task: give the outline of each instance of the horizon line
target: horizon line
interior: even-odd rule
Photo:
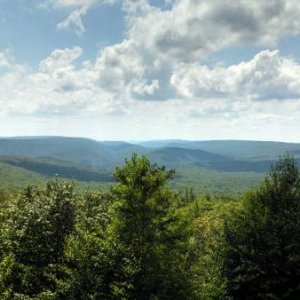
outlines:
[[[235,138],[225,139],[222,138],[218,139],[195,139],[173,138],[163,138],[155,139],[157,138],[143,140],[137,139],[116,139],[114,140],[100,139],[84,136],[76,136],[54,135],[20,135],[22,136],[16,135],[18,136],[0,136],[0,139],[20,139],[41,138],[39,139],[46,138],[55,138],[78,139],[83,139],[95,141],[100,142],[122,142],[134,144],[136,143],[167,142],[263,142],[276,143],[295,144],[299,144],[300,142],[289,142],[280,140],[276,140],[248,139],[233,139]]]

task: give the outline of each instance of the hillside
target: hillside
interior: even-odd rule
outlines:
[[[5,138],[0,139],[0,156],[18,156],[36,158],[54,158],[90,167],[93,166],[100,166],[106,168],[110,168],[116,164],[122,162],[123,158],[133,152],[142,152],[143,148],[139,146],[130,144],[123,142],[100,142],[89,139],[81,138],[49,137],[33,137],[27,138]]]
[[[30,158],[22,157],[0,157],[0,162],[13,166],[21,168],[39,174],[50,177],[57,175],[64,178],[73,179],[84,181],[113,182],[112,176],[107,173],[91,169],[79,167],[74,164],[69,163],[61,160],[49,159]]]
[[[288,152],[294,155],[296,159],[300,162],[300,144],[272,142],[246,141],[186,141],[174,140],[142,142],[138,144],[133,144],[120,141],[107,141],[101,142],[89,139],[81,138],[51,137],[22,137],[18,138],[0,138],[0,166],[2,174],[6,173],[7,177],[0,182],[4,186],[14,186],[9,182],[14,180],[25,185],[34,182],[39,182],[55,175],[70,179],[74,179],[84,182],[107,184],[113,182],[112,172],[116,166],[124,163],[124,159],[134,153],[145,154],[155,163],[176,169],[175,180],[170,184],[176,189],[182,190],[187,187],[199,192],[207,192],[218,193],[222,190],[232,194],[238,194],[249,188],[253,187],[259,183],[263,176],[278,157]]]
[[[207,141],[196,141],[174,140],[162,140],[160,141],[154,141],[140,142],[139,145],[154,149],[158,148],[175,147],[186,149],[199,149],[216,154],[227,156],[234,159],[249,160],[277,160],[279,156],[288,152],[299,158],[300,156],[300,143],[289,143],[266,141],[221,140]]]
[[[45,181],[46,177],[34,172],[29,171],[21,167],[11,166],[11,165],[0,162],[0,192],[4,192],[4,193],[17,191],[21,188],[27,185],[38,185]]]
[[[231,159],[225,156],[212,153],[198,149],[194,149],[175,147],[165,147],[156,149],[149,151],[149,155],[152,161],[154,161],[159,164],[163,164],[168,166],[177,168],[178,167],[209,167],[211,163],[216,163],[221,162],[230,161]]]

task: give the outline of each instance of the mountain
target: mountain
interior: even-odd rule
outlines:
[[[91,181],[108,182],[112,182],[113,180],[112,176],[105,172],[101,172],[101,170],[91,169],[76,166],[75,164],[68,163],[64,161],[52,159],[31,158],[21,157],[5,156],[0,157],[0,162],[4,163],[11,166],[22,168],[29,171],[45,176],[51,177],[57,175],[64,178],[73,179],[73,178],[78,180],[87,182]]]
[[[156,148],[177,147],[187,149],[198,149],[228,157],[233,159],[256,160],[277,160],[280,155],[283,155],[288,152],[296,157],[300,157],[300,143],[290,143],[266,141],[258,141],[236,140],[222,140],[200,141],[171,140],[161,140],[159,141],[154,141],[140,142],[139,145],[150,148]]]
[[[273,142],[269,141],[248,141],[229,140],[225,141],[211,141],[189,142],[183,145],[185,148],[200,149],[214,153],[219,154],[225,155],[235,159],[254,160],[277,160],[280,155],[283,155],[288,152],[296,157],[300,157],[300,144],[294,143]]]
[[[179,147],[191,142],[194,142],[192,141],[183,140],[175,139],[171,139],[169,140],[154,140],[146,141],[134,142],[132,143],[137,144],[146,148],[151,148],[156,149],[154,148],[172,147]]]
[[[176,175],[173,187],[190,187],[203,192],[227,190],[231,192],[239,191],[253,186],[259,182],[279,156],[289,152],[300,162],[300,144],[292,143],[249,141],[198,141],[168,140],[141,142],[133,144],[121,141],[98,141],[82,138],[54,137],[18,137],[16,138],[0,138],[0,169],[8,174],[7,177],[16,178],[20,182],[27,182],[38,181],[37,178],[49,178],[57,174],[64,178],[73,178],[85,182],[100,182],[104,184],[113,182],[112,171],[118,165],[123,164],[126,157],[130,157],[132,153],[144,154],[148,156],[153,163],[176,169]],[[25,181],[27,176],[29,180]]]
[[[212,153],[198,149],[187,149],[179,147],[165,147],[149,151],[149,156],[151,160],[157,163],[166,165],[170,167],[184,167],[182,166],[189,167],[208,167],[212,163],[222,162],[227,161],[232,159],[225,156],[217,154]]]
[[[49,137],[30,137],[28,138],[25,137],[21,138],[5,138],[0,139],[0,156],[16,156],[36,158],[52,158],[74,163],[83,166],[89,167],[96,166],[110,169],[116,165],[123,162],[125,156],[129,155],[133,152],[142,153],[144,149],[141,146],[129,144],[124,142],[99,142],[94,140],[82,138]]]
[[[0,194],[1,196],[1,192],[12,192],[16,191],[20,188],[33,184],[40,184],[44,181],[47,180],[45,179],[47,178],[40,174],[33,172],[27,170],[21,167],[11,166],[11,165],[0,162]]]
[[[148,155],[153,162],[176,168],[204,168],[216,170],[231,171],[247,171],[262,172],[266,171],[273,162],[277,160],[279,156],[288,152],[295,156],[296,159],[300,159],[300,144],[275,142],[245,141],[197,141],[169,140],[142,142],[138,144],[133,144],[121,141],[105,141],[101,142],[89,139],[81,138],[53,137],[19,137],[15,138],[0,138],[0,157],[22,158],[22,160],[16,161],[9,161],[10,164],[28,166],[41,165],[40,170],[44,164],[46,169],[49,169],[49,164],[55,170],[55,165],[75,170],[79,169],[86,173],[86,168],[91,171],[101,170],[105,173],[111,172],[115,166],[124,163],[124,158],[128,157],[133,153],[144,154]],[[40,159],[40,161],[28,161],[29,157],[31,159]],[[23,159],[27,158],[27,162]]]

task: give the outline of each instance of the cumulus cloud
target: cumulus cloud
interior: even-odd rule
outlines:
[[[98,55],[97,64],[100,71],[99,80],[111,90],[135,99],[152,100],[167,100],[179,97],[232,97],[245,96],[260,100],[264,99],[294,98],[299,96],[297,84],[298,76],[297,63],[289,59],[280,58],[278,52],[262,52],[249,62],[239,64],[228,69],[218,68],[210,69],[202,63],[204,58],[218,51],[239,45],[255,45],[273,47],[281,37],[300,33],[300,3],[296,0],[278,0],[256,1],[239,0],[232,3],[225,3],[219,0],[205,1],[182,0],[169,2],[168,10],[152,6],[145,0],[132,1],[123,0],[123,9],[126,13],[128,27],[127,38],[118,44],[107,47]],[[286,74],[288,68],[294,67],[292,74]],[[261,81],[258,76],[262,77]]]
[[[140,46],[141,55],[146,55],[147,60],[152,52],[159,60],[173,60],[174,63],[199,61],[213,53],[228,48],[240,45],[255,45],[270,48],[274,48],[279,39],[288,35],[300,34],[300,4],[298,0],[272,0],[258,1],[238,0],[231,3],[225,3],[221,0],[191,0],[167,1],[168,9],[151,6],[147,0],[123,0],[122,3],[128,28],[126,40],[133,40]],[[103,4],[113,4],[119,0],[64,0],[54,1],[48,0],[48,4],[56,8],[68,8],[73,10],[66,19],[57,25],[57,29],[73,29],[79,36],[84,33],[85,29],[82,18],[92,6]]]
[[[247,62],[242,62],[236,65],[233,65],[227,68],[217,67],[210,69],[207,66],[195,64],[193,65],[183,64],[177,68],[171,78],[171,83],[183,97],[209,97],[207,98],[217,97],[243,98],[248,97],[255,100],[287,99],[300,98],[300,65],[291,58],[280,57],[279,52],[266,50],[259,53],[251,60]]]
[[[73,70],[74,68],[73,62],[78,58],[80,57],[82,53],[82,49],[79,47],[75,47],[71,49],[56,49],[44,60],[40,62],[40,69],[45,72],[56,72],[61,70],[62,69]]]
[[[158,81],[146,81],[135,79],[136,74],[140,74],[141,70],[135,69],[131,80],[126,85],[113,89],[105,84],[102,77],[104,72],[103,65],[105,61],[104,57],[99,56],[98,60],[88,62],[78,65],[77,60],[82,50],[78,48],[54,50],[46,59],[41,62],[38,70],[34,71],[10,61],[9,67],[5,67],[5,73],[0,72],[0,102],[1,128],[6,128],[8,124],[3,121],[6,115],[16,119],[17,124],[22,124],[11,134],[23,134],[30,122],[26,118],[21,123],[20,115],[38,117],[33,128],[27,129],[27,133],[81,135],[105,139],[116,138],[141,139],[176,137],[209,139],[214,138],[234,138],[233,133],[239,134],[237,138],[263,138],[266,133],[269,139],[283,139],[278,134],[282,128],[277,124],[284,124],[288,129],[284,139],[293,139],[298,132],[294,125],[300,122],[300,105],[298,100],[286,99],[283,105],[281,101],[253,101],[248,97],[232,101],[231,96],[217,97],[208,96],[195,93],[193,97],[183,95],[168,101],[159,102],[147,101],[136,101],[142,96],[150,95],[160,88]],[[294,62],[275,53],[269,52],[258,55],[276,56],[280,64],[292,63],[298,71],[300,67]],[[270,123],[274,124],[272,132],[260,130]],[[253,65],[255,60],[262,60],[257,57],[245,63],[245,65]],[[105,56],[112,68],[114,64],[110,57]],[[255,70],[247,66],[248,73],[255,74]],[[123,62],[123,68],[129,68],[128,62]],[[42,121],[45,125],[39,132]],[[213,128],[218,128],[217,132],[213,132]]]
[[[95,59],[79,64],[77,59],[81,57],[83,49],[77,47],[66,49],[56,49],[47,58],[40,62],[38,70],[33,71],[14,63],[4,53],[0,54],[0,67],[6,70],[0,77],[1,82],[0,95],[2,112],[13,113],[54,114],[71,114],[94,113],[103,115],[108,114],[127,114],[140,113],[144,110],[160,113],[165,109],[169,112],[168,117],[181,118],[213,116],[219,115],[228,118],[237,116],[256,107],[258,103],[276,102],[276,108],[283,99],[288,106],[300,100],[300,66],[298,62],[289,57],[282,57],[277,50],[264,50],[248,61],[238,63],[228,67],[215,66],[211,67],[206,66],[203,59],[213,53],[228,47],[245,44],[274,46],[281,37],[298,33],[300,29],[300,4],[295,0],[276,0],[256,1],[238,0],[231,4],[218,0],[205,1],[199,0],[183,0],[170,2],[167,10],[152,6],[145,0],[132,1],[124,0],[122,5],[126,15],[128,31],[125,39],[116,44],[105,47],[100,51]],[[81,18],[91,6],[104,1],[61,1],[56,2],[59,7],[68,7],[74,9],[70,16],[59,26],[63,29],[72,26],[81,34],[84,30]],[[300,111],[300,107],[294,109]]]
[[[117,46],[108,47],[103,50],[95,61],[88,61],[81,64],[76,63],[78,59],[82,54],[82,49],[78,47],[67,49],[56,49],[45,59],[40,62],[38,70],[34,71],[7,59],[4,54],[0,52],[0,61],[4,71],[0,75],[1,84],[0,91],[1,113],[44,114],[80,114],[84,113],[107,114],[126,114],[136,110],[137,106],[146,110],[149,104],[152,112],[156,104],[137,100],[157,100],[156,93],[161,92],[162,79],[154,79],[155,67],[160,71],[161,66],[154,63],[150,67],[143,65],[141,58],[137,53],[138,49],[133,41],[128,40],[125,47],[124,42]],[[200,117],[218,115],[232,117],[252,107],[259,100],[284,100],[288,103],[300,100],[300,65],[291,58],[281,57],[278,51],[262,51],[252,59],[227,68],[221,67],[209,68],[200,64],[181,64],[172,70],[167,72],[170,87],[173,91],[174,97],[167,104],[159,103],[159,107],[167,106],[171,113],[175,106],[180,108],[175,110],[186,116]]]
[[[252,44],[266,47],[273,47],[282,36],[300,33],[300,3],[296,0],[274,0],[258,1],[238,0],[230,3],[219,0],[204,1],[200,0],[187,0],[175,1],[171,9],[163,10],[149,6],[146,1],[141,0],[134,6],[129,4],[123,5],[131,14],[129,36],[138,40],[149,49],[156,50],[158,54],[171,59],[186,61],[199,60],[214,52],[230,47],[243,44]]]
[[[107,114],[116,113],[121,113],[123,110],[123,104],[95,82],[97,77],[95,68],[87,62],[80,67],[76,67],[76,61],[80,56],[83,50],[78,47],[70,49],[57,49],[52,52],[49,57],[41,62],[37,71],[33,71],[23,66],[11,63],[5,72],[0,75],[1,84],[0,89],[0,114],[47,114],[52,115],[58,114],[103,113]]]
[[[100,84],[104,86],[109,90],[116,93],[123,92],[125,91],[128,84],[132,79],[142,79],[145,73],[145,68],[148,67],[144,65],[143,57],[139,53],[140,49],[137,43],[133,40],[124,40],[122,43],[107,47],[100,53],[96,61],[95,66],[96,71],[99,75],[98,79]]]

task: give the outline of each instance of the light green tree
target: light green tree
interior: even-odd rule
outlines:
[[[64,251],[66,239],[73,229],[74,219],[74,197],[73,184],[56,179],[48,182],[46,188],[41,189],[29,187],[17,196],[11,199],[6,208],[6,215],[2,223],[1,233],[4,238],[1,247],[3,251],[0,264],[1,282],[0,286],[1,299],[7,297],[10,299],[56,299],[68,288],[66,283],[63,278],[68,272],[64,264]]]

